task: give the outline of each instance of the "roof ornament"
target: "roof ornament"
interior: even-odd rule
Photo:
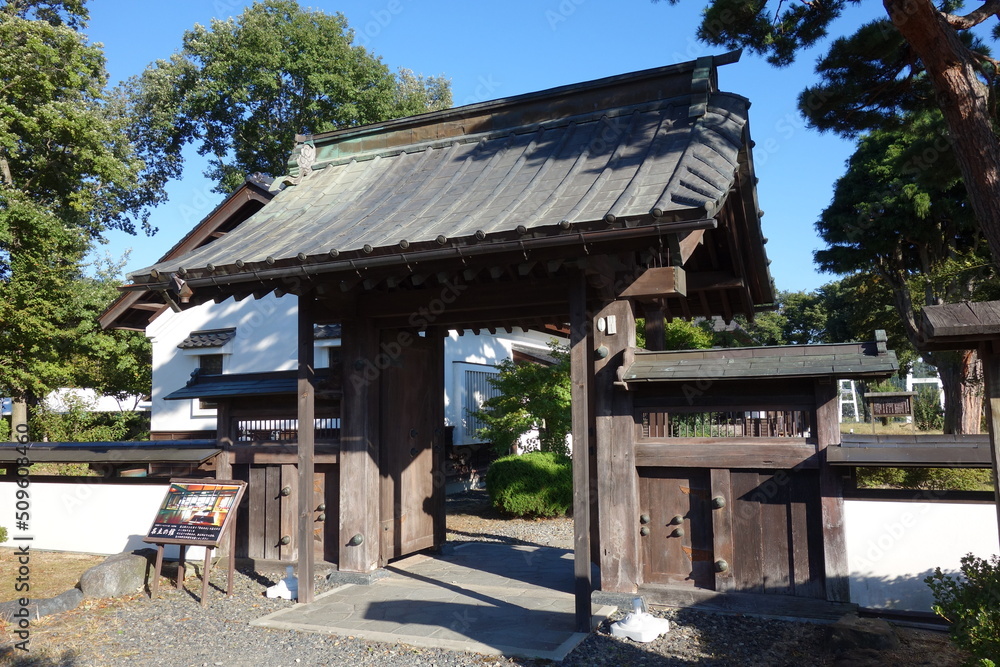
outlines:
[[[712,91],[711,78],[714,62],[713,56],[703,56],[696,60],[692,76],[691,94],[691,104],[689,108],[689,118],[696,118],[706,115],[709,96]]]
[[[283,180],[284,183],[291,185],[296,185],[300,183],[312,173],[312,167],[316,160],[316,151],[315,146],[312,140],[306,140],[300,135],[296,135],[297,144],[290,154],[288,161],[288,174]]]

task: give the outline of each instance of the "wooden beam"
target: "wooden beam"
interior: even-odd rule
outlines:
[[[379,390],[381,373],[375,363],[379,352],[379,331],[370,318],[345,317],[342,322],[343,398],[341,413],[341,450],[339,462],[339,535],[339,570],[363,573],[375,571],[380,557],[379,510],[380,479],[379,458]]]
[[[830,466],[826,458],[826,448],[840,445],[839,414],[839,392],[837,382],[830,380],[816,380],[815,385],[816,411],[814,421],[821,458],[820,475],[820,497],[823,534],[826,592],[826,600],[833,602],[846,602],[850,601],[849,586],[849,572],[844,521],[843,483],[839,471]]]
[[[704,243],[705,229],[688,232],[680,239],[678,243],[679,265],[684,265],[699,246]]]
[[[589,452],[590,437],[591,350],[590,323],[587,311],[587,289],[586,276],[576,270],[569,292],[571,331],[570,349],[573,451],[572,455],[574,498],[573,502],[574,528],[575,625],[578,632],[590,633],[592,612],[591,601],[590,488]]]
[[[991,345],[983,345],[980,351],[980,357],[983,363],[987,406],[987,412],[990,440],[990,456],[991,460],[995,502],[998,522],[1000,528],[1000,463],[998,438],[1000,438],[1000,355],[993,352]]]
[[[758,444],[744,441],[738,444],[636,443],[635,448],[635,466],[746,469],[790,469],[794,467],[809,468],[819,467],[815,445],[807,444],[796,444],[792,441],[784,444]]]
[[[714,468],[710,470],[710,475],[713,540],[713,550],[716,561],[715,574],[715,590],[721,592],[733,590],[735,586],[733,567],[735,559],[735,553],[733,537],[733,521],[732,510],[734,499],[732,495],[730,470],[721,468]],[[718,566],[721,561],[725,561],[727,566],[724,570]],[[722,500],[721,507],[715,505],[717,497]]]
[[[637,299],[647,299],[661,297],[669,295],[677,295],[686,296],[687,292],[686,277],[685,271],[676,265],[669,267],[655,267],[646,269],[642,274],[619,294],[620,298]]]
[[[298,425],[298,489],[303,490],[298,495],[298,603],[311,603],[314,598],[314,551],[312,547],[313,532],[312,495],[309,491],[313,487],[315,434],[314,423],[315,407],[314,322],[315,301],[312,294],[308,293],[298,299],[298,364],[297,383],[298,403],[297,407]]]

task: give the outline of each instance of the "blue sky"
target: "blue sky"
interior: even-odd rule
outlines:
[[[300,2],[303,6],[345,15],[356,34],[355,40],[383,59],[394,70],[403,66],[423,75],[443,75],[451,79],[455,105],[495,99],[688,60],[722,51],[698,42],[694,36],[703,2],[686,0],[676,5],[639,0],[510,0],[503,2],[384,0]],[[806,128],[795,107],[798,92],[815,80],[813,65],[825,46],[801,54],[793,66],[777,70],[758,57],[745,52],[740,62],[720,68],[720,88],[749,97],[752,103],[750,121],[759,186],[758,191],[772,274],[780,290],[811,290],[837,277],[816,272],[811,253],[823,245],[812,225],[831,197],[832,187],[854,145]],[[173,0],[155,3],[130,0],[90,0],[89,39],[104,44],[108,70],[114,82],[142,71],[148,63],[179,50],[183,32],[196,24],[240,14],[246,3],[233,0]],[[153,238],[111,232],[106,250],[114,255],[133,249],[126,271],[149,266],[221,200],[201,174],[203,165],[189,158],[183,178],[169,187],[170,202],[155,209],[151,221],[160,230]],[[849,34],[864,21],[885,15],[880,3],[860,3],[834,23],[834,35]]]

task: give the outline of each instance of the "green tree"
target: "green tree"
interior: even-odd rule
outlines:
[[[664,343],[662,350],[705,349],[711,348],[716,341],[712,330],[710,321],[704,320],[690,322],[682,319],[674,319],[664,324]],[[646,348],[645,329],[645,318],[636,318],[636,343],[639,348]]]
[[[837,39],[818,68],[823,79],[820,85],[805,90],[800,98],[800,108],[816,127],[852,136],[860,132],[899,123],[907,112],[925,108],[929,100],[940,109],[972,209],[991,250],[994,263],[1000,260],[1000,146],[995,124],[997,64],[970,35],[971,30],[1000,15],[995,0],[980,2],[966,15],[956,13],[963,3],[953,0],[882,0],[888,19],[864,26],[849,38]],[[827,29],[849,3],[858,4],[861,0],[829,0],[821,2],[793,2],[758,0],[709,0],[698,36],[711,44],[746,48],[767,57],[768,61],[778,66],[790,64],[799,50],[813,45],[827,34]],[[998,27],[994,23],[993,38],[998,36]]]
[[[821,270],[842,274],[858,273],[883,283],[908,341],[916,349],[922,345],[917,317],[923,306],[970,299],[990,298],[997,293],[997,284],[986,244],[975,220],[950,151],[941,150],[934,169],[914,169],[914,160],[936,146],[945,130],[940,113],[935,110],[909,114],[900,128],[873,130],[861,138],[844,174],[835,185],[833,201],[822,213],[816,228],[829,247],[814,253]],[[924,359],[938,368],[946,394],[945,431],[951,433],[979,433],[982,400],[981,366],[975,351],[944,352],[930,351],[923,354]]]
[[[569,352],[565,349],[552,344],[550,353],[556,363],[547,366],[535,363],[516,363],[508,359],[497,364],[498,374],[488,380],[499,391],[498,395],[485,401],[482,409],[472,414],[486,425],[478,434],[480,438],[490,442],[499,454],[509,454],[520,443],[522,436],[536,429],[539,435],[537,446],[541,451],[566,454],[566,439],[571,429]]]
[[[278,176],[287,172],[286,161],[298,135],[309,135],[447,107],[451,104],[450,82],[440,77],[425,78],[402,69],[396,77],[379,59],[360,46],[352,45],[353,33],[344,17],[302,8],[293,0],[267,0],[255,3],[234,19],[212,21],[209,27],[198,25],[185,33],[181,50],[168,60],[157,61],[127,85],[134,92],[129,104],[145,119],[143,131],[152,132],[170,164],[179,163],[181,146],[188,141],[197,142],[199,154],[209,156],[210,167],[205,175],[217,182],[217,192],[229,193],[241,184],[247,174],[257,172]]]
[[[807,344],[829,342],[826,333],[828,314],[825,301],[821,292],[787,291],[777,291],[776,309],[756,314],[752,322],[743,317],[737,319],[740,326],[756,345],[778,345]]]
[[[27,405],[50,390],[73,381],[72,357],[80,351],[85,314],[80,308],[77,280],[82,276],[82,262],[89,245],[110,227],[134,233],[136,220],[146,225],[147,208],[162,196],[151,174],[124,130],[129,123],[105,93],[107,79],[101,47],[89,43],[79,30],[85,27],[88,16],[82,0],[23,0],[0,3],[0,186],[0,391],[14,399],[14,427],[27,423]]]

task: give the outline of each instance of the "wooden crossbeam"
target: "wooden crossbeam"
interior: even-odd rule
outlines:
[[[630,285],[621,292],[619,296],[623,298],[636,299],[657,298],[669,295],[677,295],[686,296],[687,292],[686,277],[685,271],[678,266],[648,268]]]

